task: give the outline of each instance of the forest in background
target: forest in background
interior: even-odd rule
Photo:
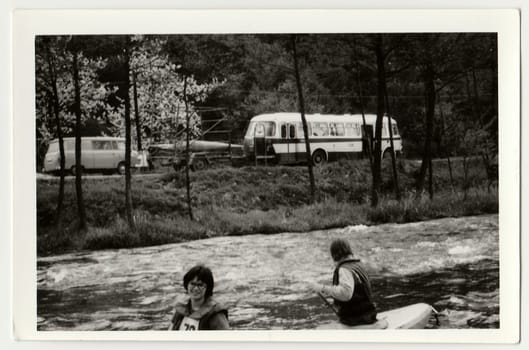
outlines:
[[[73,51],[78,52],[82,136],[112,135],[125,136],[124,118],[126,94],[130,94],[133,137],[136,148],[145,149],[147,144],[172,140],[184,127],[184,81],[191,114],[192,138],[201,138],[200,120],[225,118],[231,132],[231,142],[240,142],[250,118],[261,113],[298,112],[298,96],[293,68],[288,35],[228,35],[40,36],[36,38],[36,117],[37,163],[41,164],[49,140],[58,137],[54,109],[54,97],[52,82],[56,82],[63,136],[74,136],[75,112],[75,98],[71,65]],[[376,45],[377,34],[302,34],[297,36],[297,53],[306,113],[375,113],[377,108],[377,49],[384,60],[387,89],[385,111],[397,120],[403,136],[405,153],[410,157],[419,157],[423,154],[428,109],[433,107],[434,120],[431,134],[432,156],[475,154],[484,149],[490,154],[497,152],[497,39],[495,33],[419,33],[413,34],[383,34],[383,45]],[[123,64],[123,55],[130,55],[129,70]],[[124,86],[126,74],[130,75],[130,88]]]

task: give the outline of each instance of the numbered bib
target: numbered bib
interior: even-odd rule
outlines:
[[[198,330],[199,324],[199,320],[194,319],[189,317],[184,317],[182,320],[179,330],[188,331],[194,331]]]

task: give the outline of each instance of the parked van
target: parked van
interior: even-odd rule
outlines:
[[[125,174],[125,139],[117,137],[81,137],[81,163],[83,171],[97,170],[117,172],[119,174]],[[60,171],[60,155],[58,138],[50,142],[44,161],[44,172],[57,173]],[[65,170],[69,170],[73,174],[75,174],[75,138],[71,137],[63,138],[65,157]],[[131,167],[140,167],[144,163],[141,155],[133,149],[131,152]]]

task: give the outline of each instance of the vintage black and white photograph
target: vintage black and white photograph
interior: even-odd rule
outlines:
[[[434,334],[440,330],[500,330],[500,208],[499,171],[501,167],[499,93],[499,34],[494,31],[337,32],[149,33],[131,31],[127,33],[49,33],[34,35],[34,146],[36,218],[35,243],[36,331],[228,331],[364,330],[426,329]]]

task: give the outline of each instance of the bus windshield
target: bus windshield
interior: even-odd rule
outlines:
[[[274,136],[276,132],[275,123],[270,121],[271,122],[250,122],[247,132],[245,136],[248,137],[259,136],[263,137],[263,136],[267,137]]]
[[[250,122],[249,126],[248,127],[247,131],[245,135],[245,137],[249,137],[253,136],[254,131],[255,127],[255,122]]]

